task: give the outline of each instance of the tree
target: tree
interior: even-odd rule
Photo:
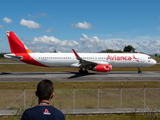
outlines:
[[[108,49],[104,50],[103,50],[100,52],[98,53],[123,53],[121,52],[123,51],[119,50]]]
[[[54,49],[53,53],[57,53],[56,49]]]
[[[3,58],[4,58],[4,53],[0,53],[0,59]]]
[[[135,48],[133,46],[129,45],[127,46],[125,46],[123,51],[126,52],[135,52]]]
[[[155,56],[158,56],[157,52],[156,54],[155,52]]]

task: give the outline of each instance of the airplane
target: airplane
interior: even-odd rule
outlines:
[[[148,55],[139,53],[78,53],[73,49],[72,48],[73,53],[35,53],[29,50],[17,36],[13,31],[7,31],[7,35],[10,47],[11,53],[12,54],[5,54],[4,57],[9,59],[16,60],[29,64],[46,67],[73,67],[80,68],[79,71],[80,74],[88,74],[88,70],[90,70],[100,72],[110,72],[112,69],[112,67],[138,67],[138,73],[142,73],[141,69],[139,68],[143,67],[154,66],[157,62]]]

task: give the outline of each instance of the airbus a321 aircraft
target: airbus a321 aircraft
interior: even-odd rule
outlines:
[[[11,54],[5,54],[4,56],[5,58],[9,58],[15,60],[21,61],[25,63],[39,66],[50,67],[75,67],[80,68],[79,73],[87,74],[89,72],[86,70],[91,70],[99,72],[110,72],[112,69],[112,67],[137,67],[138,69],[138,73],[141,73],[140,67],[145,67],[152,66],[156,64],[156,61],[149,56],[144,54],[136,53],[77,53],[73,48],[73,53],[34,53],[30,51],[16,35],[15,33],[11,31],[7,31],[7,35],[11,51]]]

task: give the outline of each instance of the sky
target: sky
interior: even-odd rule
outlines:
[[[126,45],[131,45],[139,52],[143,52],[147,54],[153,54],[157,53],[160,54],[160,0],[93,0],[26,0],[28,1],[20,0],[6,0],[0,1],[0,52],[10,52],[10,48],[6,34],[6,31],[14,31],[15,33],[31,51],[36,52],[52,52],[55,50],[61,52],[72,52],[72,49],[74,49],[78,52],[99,52],[103,50],[109,49],[118,50],[123,50]]]

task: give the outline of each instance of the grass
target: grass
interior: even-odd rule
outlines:
[[[83,89],[75,89],[75,99],[76,109],[97,109],[97,87],[93,89],[87,89],[89,88]],[[120,106],[120,92],[119,88],[100,88],[99,93],[99,104],[100,108],[108,109],[115,108],[119,108]],[[144,95],[143,87],[139,88],[123,88],[123,107],[126,108],[143,108],[143,102],[142,102]],[[51,100],[51,105],[53,105],[57,108],[60,109],[60,103],[62,109],[72,109],[73,107],[73,87],[69,89],[60,88],[56,89],[55,90],[55,95],[52,101]],[[4,109],[8,106],[21,95],[23,94],[23,89],[19,90],[15,90],[11,89],[12,90],[0,90],[0,96],[4,99],[0,99],[0,109]],[[155,109],[159,108],[160,100],[159,95],[160,97],[160,88],[146,88],[146,105],[151,109]],[[35,93],[36,89],[26,89],[26,97],[27,107],[29,107],[37,105],[37,98],[35,97]],[[24,98],[22,97],[12,105],[9,109],[17,109],[21,106],[23,106]]]
[[[89,115],[79,116],[70,116],[66,115],[65,118],[67,120],[136,120],[134,119],[139,120],[154,120],[152,119],[156,120],[160,119],[160,114],[151,114],[153,115],[149,114],[142,114],[144,115],[140,114],[131,114],[133,113],[126,115],[112,115],[114,114],[110,115],[91,115],[87,116]],[[15,117],[1,117],[0,120],[16,120],[19,118]]]
[[[134,115],[136,116],[130,115],[94,115],[90,116],[65,116],[66,120],[134,120],[132,119],[141,120],[146,120],[147,119],[148,120],[152,116],[148,115]],[[153,118],[154,119],[156,115],[154,115]],[[159,118],[160,118],[157,114],[159,120]]]
[[[97,106],[97,90],[99,83],[100,85],[99,95],[100,99],[100,108],[115,108],[119,107],[120,96],[120,92],[119,90],[122,83],[123,83],[123,100],[124,98],[123,106],[126,107],[135,107],[133,103],[133,102],[137,105],[135,106],[142,108],[143,106],[143,88],[145,84],[147,84],[146,89],[146,96],[148,108],[149,107],[153,108],[158,105],[160,100],[158,96],[160,95],[160,81],[147,81],[145,82],[138,81],[134,82],[55,82],[53,83],[55,87],[55,95],[53,101],[51,101],[51,104],[55,106],[56,108],[60,109],[60,101],[62,105],[61,107],[64,109],[72,109],[73,101],[73,86],[75,83],[76,103],[76,109],[90,109],[94,108],[94,110]],[[2,82],[4,83],[0,83],[0,96],[4,99],[0,99],[0,109],[4,109],[15,100],[23,93],[24,85],[25,83],[26,93],[27,106],[30,107],[30,104],[37,105],[37,99],[35,96],[35,92],[38,82],[12,82],[14,83],[8,82]],[[15,103],[10,109],[18,109],[18,107],[23,106],[23,97]]]
[[[0,72],[78,72],[79,70],[79,68],[65,67],[43,67],[31,65],[25,64],[8,64],[10,65],[4,64],[0,64]],[[160,64],[155,65],[150,67],[142,67],[141,70],[144,71],[160,71]],[[138,69],[136,67],[122,68],[113,67],[112,71],[138,71]]]
[[[146,105],[151,109],[155,110],[159,108],[160,94],[160,87],[159,89],[160,82],[123,82],[124,86],[123,87],[123,107],[126,108],[134,108],[135,106],[138,108],[143,108],[143,102],[140,100],[143,100],[143,88],[145,83],[147,83],[148,84],[146,90]],[[26,102],[27,108],[33,107],[33,106],[37,105],[37,99],[34,94],[35,94],[35,90],[37,83],[38,82],[29,82],[25,83],[21,82],[19,83],[0,83],[0,96],[4,99],[0,99],[0,109],[2,110],[4,109],[15,100],[23,93],[23,85],[25,84],[26,86]],[[75,97],[75,108],[78,109],[96,109],[97,107],[97,89],[99,82],[76,82]],[[100,108],[108,109],[113,108],[119,108],[120,106],[120,92],[119,90],[120,86],[120,82],[100,82],[99,99],[100,104],[99,105]],[[72,109],[73,103],[73,86],[74,82],[69,83],[65,82],[54,82],[55,88],[55,95],[52,101],[51,100],[51,105],[55,106],[56,108],[60,109],[60,103],[61,105],[61,109]],[[151,114],[144,115],[140,115],[132,113],[131,113],[127,115],[100,115],[70,116],[65,115],[66,119],[67,120],[92,120],[90,119],[99,120],[133,120],[131,119],[142,120],[151,119]],[[23,107],[23,95],[19,100],[14,103],[9,109],[18,109],[19,107]],[[13,117],[9,117],[5,118],[0,118],[0,120],[16,120],[19,118]],[[160,119],[159,115],[155,114],[152,115],[155,119],[156,118]],[[134,105],[133,103],[134,100]]]
[[[158,62],[156,63],[160,63],[160,57],[155,56],[151,55],[150,56]]]
[[[130,82],[126,81],[120,82],[103,82],[97,81],[99,82],[55,82],[53,83],[56,90],[57,89],[73,89],[74,83],[75,85],[75,89],[97,89],[99,84],[100,84],[100,89],[113,88],[120,88],[120,87],[123,82],[123,88],[143,88],[145,84],[147,84],[146,88],[160,88],[160,81],[138,81]],[[0,85],[0,90],[23,90],[25,84],[25,88],[28,89],[35,89],[38,83],[36,82],[25,82],[27,83],[23,82],[1,82]]]
[[[0,59],[0,63],[16,63],[14,62],[18,63],[18,61],[10,60],[12,59],[8,59],[2,58],[4,59]]]
[[[64,67],[43,67],[37,66],[26,64],[12,64],[6,65],[8,64],[3,64],[1,65],[0,66],[0,72],[76,72],[74,71],[78,72],[79,69],[78,68]]]

